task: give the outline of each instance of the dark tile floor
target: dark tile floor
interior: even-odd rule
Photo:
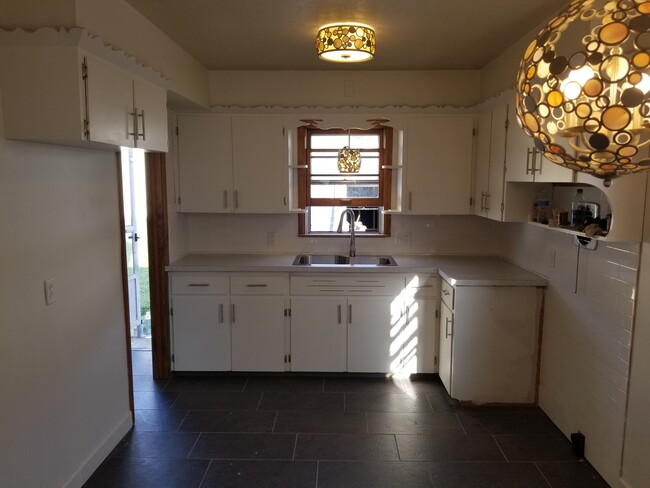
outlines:
[[[384,378],[336,376],[289,376],[231,375],[175,376],[170,381],[156,382],[150,378],[150,353],[134,350],[136,424],[84,486],[88,488],[108,487],[129,488],[225,488],[244,487],[267,488],[386,488],[604,488],[608,486],[589,464],[574,457],[569,442],[538,408],[463,408],[450,398],[437,378],[397,384]]]

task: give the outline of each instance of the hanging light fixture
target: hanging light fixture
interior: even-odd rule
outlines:
[[[572,0],[566,8],[546,25],[526,49],[518,70],[516,104],[518,123],[548,160],[565,167],[606,179],[650,169],[650,158],[647,147],[650,142],[650,1],[636,0]],[[579,39],[581,46],[578,50],[561,50],[562,44],[570,44],[573,39]]]
[[[376,43],[374,30],[369,26],[358,23],[340,23],[336,24],[326,25],[320,28],[316,37],[316,47],[319,57],[328,61],[352,63],[353,62],[360,62],[369,60],[374,56]]]
[[[361,162],[361,155],[359,149],[350,149],[350,129],[348,129],[348,144],[338,151],[338,161],[337,165],[339,173],[359,173]]]

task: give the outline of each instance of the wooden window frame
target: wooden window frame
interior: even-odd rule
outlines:
[[[391,206],[392,171],[388,168],[392,166],[393,144],[393,128],[381,125],[376,125],[371,129],[344,129],[340,128],[322,129],[312,126],[304,126],[298,127],[297,134],[298,143],[297,147],[298,176],[298,196],[299,208],[307,208],[313,206],[340,206],[344,207],[365,206],[377,206],[387,209]],[[311,187],[310,138],[313,133],[348,135],[346,134],[361,134],[376,133],[380,136],[379,161],[379,198],[311,198],[310,191]],[[302,213],[299,217],[299,236],[321,236],[336,235],[332,233],[309,233],[307,227],[307,215]],[[383,214],[383,232],[379,234],[358,234],[359,237],[390,237],[390,215]]]

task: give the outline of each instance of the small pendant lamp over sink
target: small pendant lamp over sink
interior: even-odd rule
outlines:
[[[339,173],[359,173],[361,162],[361,155],[359,149],[350,149],[350,130],[348,130],[348,145],[339,150],[338,155],[338,161],[337,165]]]

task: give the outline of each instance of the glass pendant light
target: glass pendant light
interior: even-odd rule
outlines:
[[[338,171],[341,173],[360,173],[361,155],[359,149],[350,149],[350,128],[348,131],[348,145],[339,150],[338,155]]]

